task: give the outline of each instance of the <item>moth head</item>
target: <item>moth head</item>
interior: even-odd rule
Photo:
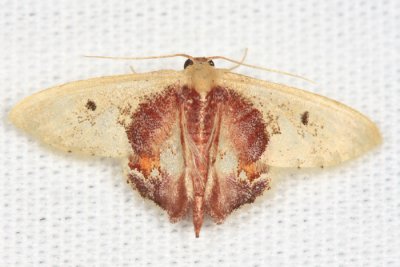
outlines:
[[[189,58],[185,61],[184,65],[184,69],[188,68],[190,66],[200,66],[198,67],[209,66],[213,67],[215,66],[214,62],[210,58],[204,57],[195,57],[193,58]]]
[[[218,71],[219,70],[214,68],[214,63],[211,58],[205,57],[189,57],[186,61],[184,65],[184,71],[188,78],[188,83],[187,85],[191,88],[195,89],[200,95],[205,97],[206,94],[215,86],[214,81],[218,80],[217,79]]]

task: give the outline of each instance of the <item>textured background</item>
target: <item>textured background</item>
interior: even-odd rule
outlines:
[[[0,4],[0,92],[1,96],[0,155],[0,266],[131,266],[172,265],[191,266],[400,266],[400,86],[400,32],[400,2],[396,0],[260,1],[251,0],[197,1],[50,1],[22,1],[2,0]],[[223,55],[239,59],[245,47],[250,48],[246,62],[298,73],[318,81],[319,86],[306,85],[307,89],[343,102],[367,115],[377,123],[384,137],[383,145],[362,157],[341,166],[320,171],[287,171],[274,181],[273,189],[255,202],[234,213],[221,226],[206,221],[199,239],[195,239],[190,219],[172,225],[164,212],[150,202],[144,201],[126,185],[118,162],[102,159],[83,160],[50,151],[31,138],[18,131],[7,122],[6,114],[17,101],[41,89],[69,81],[98,76],[128,73],[130,64],[139,72],[167,68],[182,69],[183,59],[126,62],[82,58],[83,54],[139,56],[178,52],[200,55]],[[237,72],[264,79],[275,79],[276,75],[240,67]]]

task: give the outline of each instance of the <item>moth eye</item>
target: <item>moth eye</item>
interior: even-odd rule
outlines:
[[[187,59],[184,64],[184,68],[185,70],[188,66],[193,65],[193,61],[191,59]]]
[[[209,60],[208,63],[210,66],[215,66],[214,62],[211,60]]]

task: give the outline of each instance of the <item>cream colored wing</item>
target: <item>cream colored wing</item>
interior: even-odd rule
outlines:
[[[106,77],[74,82],[48,89],[28,97],[15,106],[10,113],[10,119],[15,125],[52,146],[67,152],[77,152],[83,154],[111,157],[124,157],[132,151],[124,127],[130,123],[130,115],[144,98],[149,95],[158,93],[164,90],[169,86],[179,85],[183,76],[181,71],[157,71],[157,72]]]
[[[340,103],[322,96],[294,88],[279,84],[257,80],[252,78],[227,72],[221,76],[221,85],[235,90],[241,93],[251,100],[255,106],[262,112],[270,138],[266,150],[261,159],[270,166],[285,167],[317,167],[334,165],[358,156],[380,143],[381,139],[379,131],[374,123],[358,112]]]

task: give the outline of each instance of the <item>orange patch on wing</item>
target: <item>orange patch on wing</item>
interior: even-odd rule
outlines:
[[[131,169],[135,169],[139,170],[146,178],[151,175],[150,174],[153,169],[157,169],[160,167],[160,163],[159,158],[153,157],[141,156],[143,157],[139,157],[138,161],[135,163],[130,162],[129,166]]]
[[[260,176],[260,172],[259,172],[255,163],[254,162],[246,164],[246,163],[241,162],[239,166],[239,173],[243,170],[246,174],[249,180],[252,181]]]
[[[159,159],[148,157],[144,156],[146,157],[140,157],[139,160],[139,164],[142,170],[146,176],[149,176],[152,170],[152,169],[160,167],[159,166]]]

